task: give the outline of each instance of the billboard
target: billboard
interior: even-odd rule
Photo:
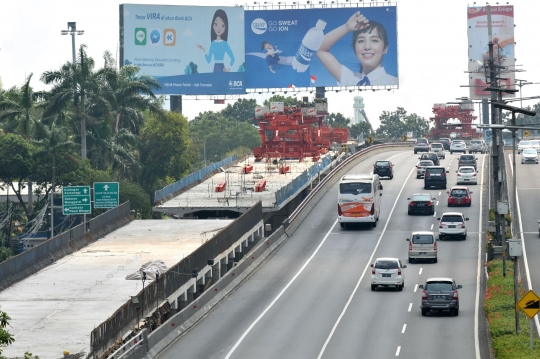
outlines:
[[[398,85],[397,18],[395,5],[386,7],[289,9],[285,10],[253,10],[245,12],[246,88],[264,88],[358,86],[381,86]]]
[[[140,74],[150,75],[158,80],[162,87],[157,94],[181,94],[200,95],[223,94],[245,94],[244,17],[244,9],[240,7],[183,6],[123,4],[120,7],[120,34],[121,52],[120,56],[122,65],[131,64],[141,67]]]
[[[490,91],[484,91],[486,84],[486,77],[484,64],[488,66],[489,54],[488,44],[491,40],[494,45],[494,59],[495,65],[502,66],[501,72],[496,76],[500,78],[499,83],[500,87],[514,88],[515,81],[514,22],[514,10],[512,5],[497,5],[491,7],[492,38],[488,39],[488,28],[487,7],[483,6],[477,7],[468,7],[467,11],[468,27],[469,75],[470,99],[477,99],[488,98],[492,95]],[[513,97],[514,95],[506,94],[502,95],[506,97]]]

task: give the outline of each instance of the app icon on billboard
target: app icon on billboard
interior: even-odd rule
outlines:
[[[151,44],[154,45],[158,45],[161,37],[160,31],[156,29],[155,29],[151,31],[150,36]]]
[[[146,45],[146,28],[135,28],[135,45]]]
[[[164,38],[163,38],[165,47],[166,46],[175,46],[176,42],[176,32],[174,29],[168,28],[164,30],[163,34]]]

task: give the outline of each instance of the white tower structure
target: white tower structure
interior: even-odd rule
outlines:
[[[354,118],[351,124],[352,125],[359,124],[364,122],[368,122],[369,124],[369,121],[366,114],[364,110],[365,106],[363,101],[364,101],[363,97],[359,96],[355,96],[354,99],[353,110],[354,108]]]

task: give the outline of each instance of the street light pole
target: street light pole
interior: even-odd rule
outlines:
[[[77,30],[76,26],[76,22],[67,22],[68,30],[61,30],[62,35],[72,35],[72,66],[74,71],[76,67],[76,54],[75,39],[75,35],[83,35],[85,30]],[[84,117],[81,120],[81,158],[86,160],[86,125]],[[76,85],[74,82],[73,87],[74,99],[76,95]]]

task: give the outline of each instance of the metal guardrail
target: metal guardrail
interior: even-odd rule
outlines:
[[[142,331],[130,339],[108,357],[108,359],[119,359],[128,356],[132,350],[138,346],[146,346],[146,352],[148,352],[148,334],[147,329],[143,329]]]
[[[154,199],[154,203],[164,198],[169,195],[174,193],[187,186],[197,181],[202,180],[206,176],[217,169],[234,161],[237,159],[237,155],[235,154],[215,163],[213,163],[195,172],[194,172],[178,181],[163,188],[163,189],[155,191]]]
[[[290,197],[300,190],[304,186],[312,180],[318,173],[322,171],[326,168],[331,164],[332,160],[330,156],[322,157],[322,161],[317,163],[306,170],[299,176],[285,186],[280,189],[276,192],[276,206],[278,207]]]

